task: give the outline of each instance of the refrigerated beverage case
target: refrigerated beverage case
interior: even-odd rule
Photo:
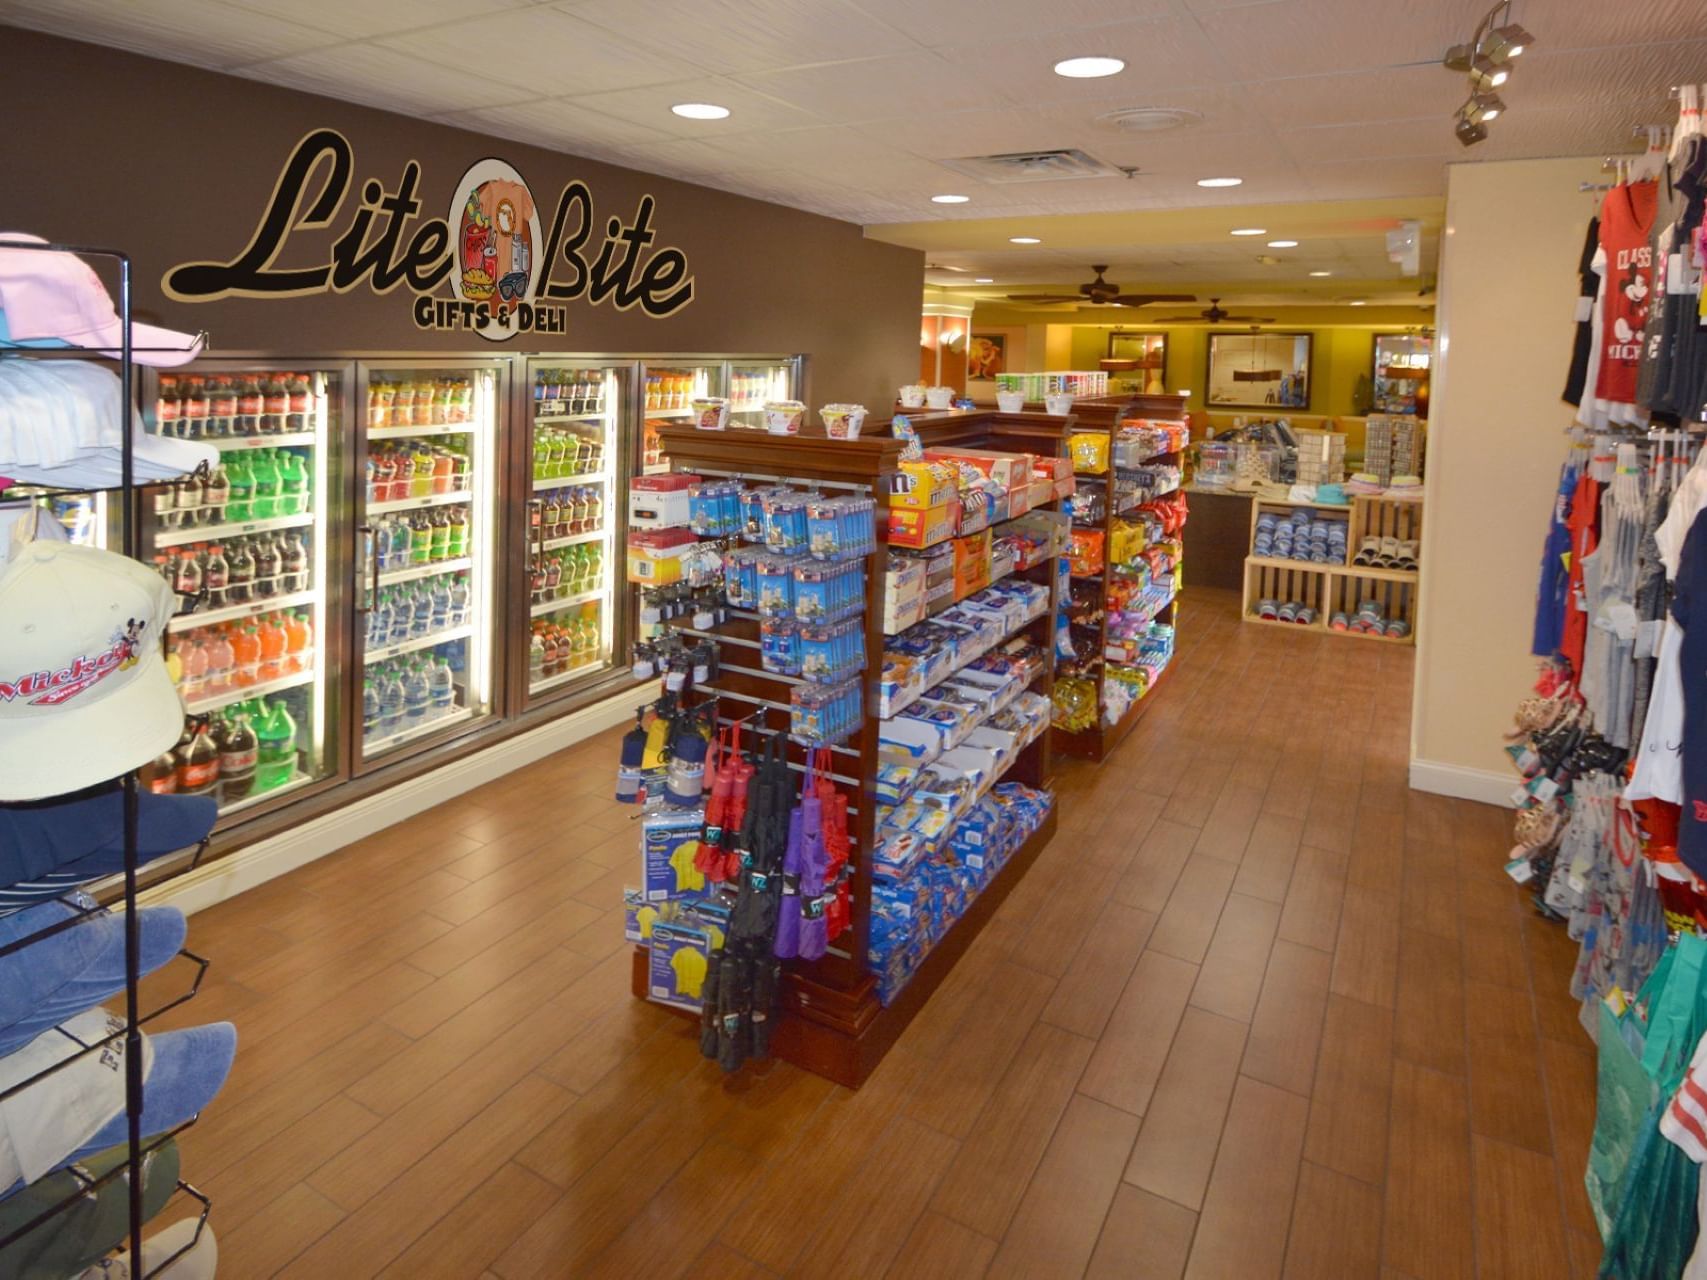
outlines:
[[[246,798],[254,789],[258,764],[258,738],[247,714],[238,709],[231,717],[219,757],[219,786],[221,803],[227,804]]]
[[[181,754],[176,793],[183,795],[214,795],[219,779],[220,755],[211,737],[206,719],[197,722],[189,747]]]

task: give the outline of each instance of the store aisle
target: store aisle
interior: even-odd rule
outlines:
[[[1595,1061],[1565,991],[1575,947],[1534,917],[1502,871],[1508,823],[1497,809],[1407,792],[1405,774],[1412,649],[1241,624],[1235,595],[1198,589],[1186,597],[1178,668],[1146,718],[1105,767],[1064,766],[1061,832],[866,1087],[855,1094],[785,1066],[726,1085],[682,1021],[631,999],[618,900],[633,874],[635,827],[613,801],[614,737],[581,745],[195,918],[195,941],[214,969],[192,1017],[235,1020],[241,1051],[219,1107],[185,1137],[186,1163],[217,1204],[223,1267],[233,1276],[462,1278],[853,1276],[1357,1277],[1591,1276],[1598,1253],[1580,1179],[1592,1122]]]

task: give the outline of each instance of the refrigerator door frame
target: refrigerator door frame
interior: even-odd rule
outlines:
[[[639,397],[641,363],[637,357],[580,352],[516,352],[517,366],[511,391],[513,430],[506,466],[505,557],[507,574],[505,622],[512,718],[544,721],[605,698],[630,683],[627,655],[632,639],[627,617],[629,611],[623,569],[630,453],[635,449],[638,429],[633,408]],[[533,487],[532,459],[533,421],[532,375],[536,366],[577,365],[613,371],[626,380],[614,405],[615,420],[607,466],[610,476],[605,523],[610,558],[606,567],[612,583],[609,605],[610,665],[533,696],[529,689],[530,675],[527,650],[532,628],[529,573]]]
[[[345,548],[349,597],[345,694],[350,711],[345,737],[353,777],[368,777],[432,750],[491,729],[508,718],[512,710],[508,694],[503,622],[506,581],[504,522],[506,437],[516,363],[516,352],[458,354],[357,355],[350,395],[351,426],[346,500],[349,517]],[[362,683],[367,667],[359,638],[366,612],[359,607],[361,585],[356,576],[372,571],[359,546],[361,530],[367,527],[364,462],[369,442],[364,393],[371,373],[393,371],[454,372],[485,368],[494,374],[488,522],[490,530],[490,581],[483,587],[490,597],[488,633],[485,640],[488,702],[487,712],[462,719],[438,732],[427,732],[370,760],[364,753],[362,739]],[[470,505],[472,511],[479,506],[478,496]]]
[[[349,450],[336,433],[337,424],[349,422],[357,360],[347,355],[304,355],[282,358],[277,354],[216,351],[165,371],[178,375],[210,370],[225,372],[306,372],[338,377],[338,389],[327,393],[324,482],[315,514],[324,549],[316,632],[323,660],[319,681],[322,712],[320,730],[322,762],[329,762],[322,777],[247,801],[237,812],[221,812],[213,829],[216,836],[345,786],[353,776],[354,761],[348,752],[344,676],[350,658],[347,629],[329,621],[342,618],[348,608],[347,577],[341,571],[347,536],[354,512],[346,496],[350,480]],[[141,420],[150,430],[157,426],[155,407],[161,369],[140,365]],[[142,531],[141,550],[147,556],[155,550],[148,490],[139,486],[132,496],[132,516]],[[117,520],[118,500],[108,502],[109,520]]]

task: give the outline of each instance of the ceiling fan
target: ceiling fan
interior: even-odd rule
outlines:
[[[1082,303],[1139,307],[1155,302],[1196,302],[1196,295],[1164,294],[1132,294],[1122,293],[1119,285],[1103,280],[1103,274],[1108,268],[1107,264],[1099,265],[1092,264],[1096,277],[1093,281],[1079,286],[1077,295],[1008,295],[1008,300],[1035,304]]]
[[[1211,307],[1198,314],[1211,325],[1226,323],[1257,325],[1261,324],[1276,323],[1273,317],[1265,317],[1234,315],[1220,308],[1218,298],[1211,298]]]

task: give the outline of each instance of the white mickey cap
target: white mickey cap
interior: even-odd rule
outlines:
[[[185,710],[164,663],[161,638],[176,607],[175,593],[158,573],[126,557],[85,546],[16,537],[10,560],[0,572],[0,801],[29,800],[58,795],[106,781],[140,767],[172,746],[181,734]]]

